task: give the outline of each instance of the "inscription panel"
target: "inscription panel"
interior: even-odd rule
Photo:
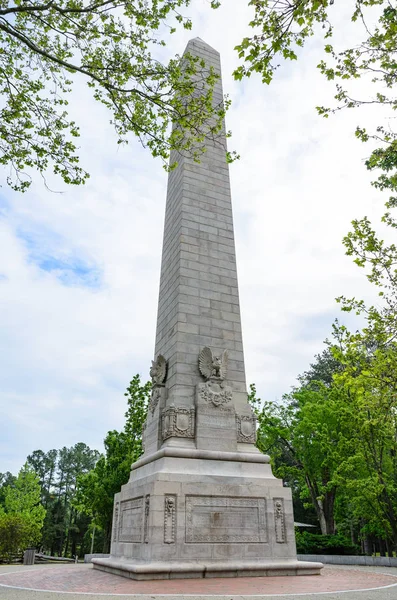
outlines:
[[[140,543],[143,541],[143,524],[144,518],[143,497],[141,497],[130,500],[120,502],[120,527],[119,542]]]
[[[267,542],[266,504],[266,500],[262,498],[248,498],[201,496],[186,496],[186,519],[185,538],[187,543],[252,543]]]
[[[225,429],[227,430],[234,429],[234,422],[233,415],[229,416],[229,413],[223,413],[221,417],[219,414],[215,415],[211,412],[210,415],[200,411],[197,416],[197,427],[206,427],[214,429]]]

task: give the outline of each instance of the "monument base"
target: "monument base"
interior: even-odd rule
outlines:
[[[247,444],[247,452],[232,452],[201,450],[180,446],[169,446],[142,458],[133,465],[130,480],[115,497],[111,552],[110,558],[92,558],[94,568],[134,579],[153,579],[295,575],[318,575],[322,567],[320,563],[297,562],[296,552],[291,491],[272,475],[268,457]]]
[[[253,562],[234,562],[230,561],[214,562],[154,562],[150,563],[109,558],[111,559],[93,559],[94,568],[100,570],[117,575],[136,580],[181,579],[217,578],[234,577],[249,577],[319,575],[323,565],[319,563],[292,561],[265,561],[261,563]]]

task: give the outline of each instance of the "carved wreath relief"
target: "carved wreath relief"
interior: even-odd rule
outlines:
[[[195,408],[176,407],[171,405],[162,411],[162,439],[164,441],[170,437],[175,437],[194,438],[195,430]]]
[[[176,523],[176,495],[165,495],[164,514],[164,543],[170,544],[175,543]]]
[[[274,498],[274,515],[275,525],[276,543],[282,543],[286,542],[285,523],[284,500],[281,498]]]
[[[231,401],[233,396],[231,388],[227,387],[228,388],[222,389],[219,385],[215,385],[211,382],[207,382],[200,386],[199,393],[201,399],[208,403],[212,403],[212,405],[216,407],[220,407],[227,403]]]
[[[247,443],[256,443],[256,417],[248,415],[240,415],[236,414],[237,440],[238,442]]]

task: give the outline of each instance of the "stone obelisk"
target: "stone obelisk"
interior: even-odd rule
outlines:
[[[191,158],[177,156],[178,166],[169,173],[164,234],[155,354],[150,372],[153,388],[143,435],[144,455],[132,467],[130,480],[115,497],[112,535],[111,558],[93,560],[95,568],[137,579],[302,574],[318,574],[322,565],[314,563],[299,563],[296,558],[291,491],[272,475],[268,457],[255,448],[256,422],[247,400],[229,174],[226,158],[226,139],[224,133],[219,140],[209,140],[198,164]],[[220,75],[220,58],[218,52],[196,37],[187,44],[186,52],[201,58]],[[215,85],[213,102],[219,104],[223,102],[222,82],[220,77]]]

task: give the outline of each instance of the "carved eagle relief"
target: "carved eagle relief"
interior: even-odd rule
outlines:
[[[155,361],[152,361],[152,365],[150,369],[150,376],[152,380],[152,385],[162,385],[165,380],[167,372],[167,362],[163,355],[159,355]]]
[[[226,378],[228,363],[228,351],[224,349],[222,356],[214,356],[210,347],[204,347],[201,351],[199,357],[199,369],[204,378],[208,380],[212,378],[222,381]]]

